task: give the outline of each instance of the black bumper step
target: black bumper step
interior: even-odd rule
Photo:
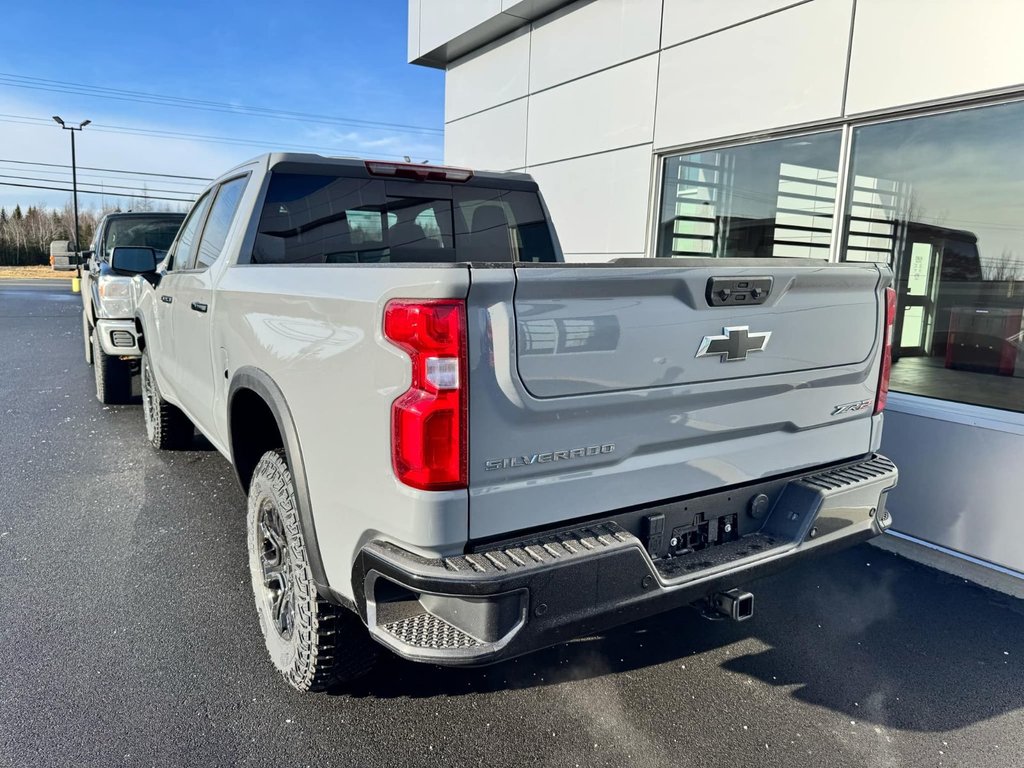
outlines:
[[[372,541],[361,550],[352,573],[361,615],[375,638],[406,658],[448,665],[477,665],[491,663],[704,599],[779,570],[808,556],[842,548],[876,536],[890,524],[884,506],[885,494],[897,484],[897,469],[888,459],[876,455],[857,462],[794,476],[784,482],[758,530],[735,539],[676,555],[652,558],[646,543],[611,519],[495,544],[478,551],[450,557],[424,558],[385,541]],[[744,490],[756,493],[761,486],[755,483]]]
[[[446,558],[441,561],[446,569],[455,572],[497,573],[510,572],[556,563],[563,563],[635,541],[634,537],[616,524],[611,522],[596,524],[558,533],[531,538],[515,544],[487,551]]]

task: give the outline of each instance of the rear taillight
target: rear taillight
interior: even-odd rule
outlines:
[[[896,291],[891,287],[885,289],[885,321],[883,335],[883,344],[881,368],[876,397],[874,412],[876,414],[881,413],[886,405],[889,388],[892,360],[892,350],[896,309]]]
[[[383,327],[385,338],[409,354],[412,364],[411,386],[392,404],[392,461],[395,474],[406,485],[425,490],[445,490],[463,488],[467,486],[467,450],[466,319],[464,302],[460,300],[392,300],[385,306]]]

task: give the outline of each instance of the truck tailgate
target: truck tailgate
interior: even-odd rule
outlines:
[[[554,267],[516,267],[513,281],[506,270],[474,269],[469,299],[470,367],[470,532],[475,539],[747,482],[866,453],[872,448],[872,403],[878,381],[884,287],[891,277],[876,265],[830,265],[778,260],[754,263],[705,260],[691,266],[578,265]],[[744,282],[764,286],[770,277],[770,290],[716,307],[708,286],[744,292]]]
[[[738,269],[719,266],[695,269],[603,269],[586,276],[577,269],[518,269],[515,299],[518,372],[525,387],[535,397],[558,397],[716,381],[723,382],[865,362],[878,336],[875,288],[879,280],[876,270],[793,267],[772,269],[772,286],[762,305],[709,306],[706,296],[707,281],[725,276],[735,284]],[[700,358],[695,355],[706,336],[712,340]],[[730,340],[725,328],[748,328],[734,332]],[[736,400],[745,399],[741,389],[736,390]],[[765,274],[754,269],[751,278]],[[728,349],[723,358],[716,350]]]

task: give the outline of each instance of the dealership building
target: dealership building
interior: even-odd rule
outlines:
[[[1024,4],[1015,0],[640,0],[409,0],[409,60],[446,71],[445,161],[452,165],[528,172],[538,179],[569,262],[601,262],[624,257],[778,257],[887,262],[894,269],[898,299],[892,380],[882,450],[901,466],[900,487],[889,496],[896,536],[1024,579],[1024,61],[1020,41]]]

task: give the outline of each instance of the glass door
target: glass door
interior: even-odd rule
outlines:
[[[898,356],[920,356],[929,354],[935,323],[935,311],[938,287],[938,279],[941,256],[940,245],[931,239],[919,239],[911,237],[906,244],[897,283],[898,297],[898,311],[895,330],[895,351]]]

